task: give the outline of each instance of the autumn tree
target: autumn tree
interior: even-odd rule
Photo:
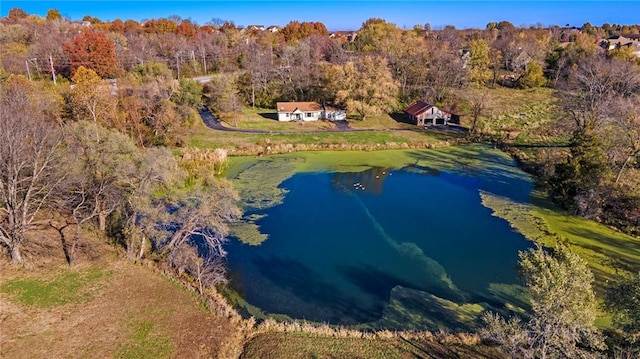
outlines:
[[[46,19],[51,21],[60,20],[62,19],[62,15],[60,13],[57,9],[52,9],[48,10],[46,15]]]
[[[335,91],[335,98],[336,102],[345,106],[348,112],[357,114],[362,121],[368,116],[390,111],[396,107],[396,98],[398,87],[391,74],[386,61],[382,58],[369,56],[365,56],[354,62],[350,62],[343,65],[332,65],[327,67],[325,75],[329,82],[328,87],[331,91]]]
[[[328,31],[326,27],[323,23],[319,22],[306,22],[290,21],[281,31],[285,41],[290,43],[295,42],[313,35],[328,35]]]
[[[491,77],[491,72],[489,68],[490,63],[489,54],[489,47],[484,39],[479,38],[470,40],[469,46],[470,56],[468,65],[469,69],[469,75],[470,81],[483,86]]]
[[[399,86],[400,99],[404,101],[410,101],[422,95],[421,91],[427,82],[426,75],[431,60],[440,58],[447,54],[430,54],[422,36],[414,31],[404,31],[393,24],[382,21],[371,20],[363,25],[354,41],[354,46],[362,52],[382,57],[386,59],[391,72]],[[451,82],[455,82],[455,72],[446,76],[454,77]]]
[[[25,263],[21,252],[27,240],[26,233],[44,223],[40,216],[43,209],[51,203],[51,199],[58,189],[64,175],[61,164],[63,152],[61,131],[52,120],[45,93],[38,93],[24,77],[10,76],[0,88],[0,243],[7,249],[14,264]]]
[[[23,9],[19,8],[13,8],[8,12],[7,19],[11,22],[16,22],[20,20],[25,19],[28,15]]]
[[[468,78],[463,60],[460,57],[457,49],[451,47],[448,42],[432,40],[427,40],[427,58],[428,56],[426,77],[422,85],[422,96],[435,102],[442,102],[454,89],[460,89],[468,83]]]
[[[74,120],[79,121],[84,120],[93,122],[96,125],[109,126],[115,113],[116,105],[116,99],[110,93],[109,84],[103,82],[96,72],[81,65],[76,71],[72,79],[76,86],[70,90],[70,94],[68,98],[68,104],[69,112]]]
[[[91,29],[86,29],[80,34],[74,37],[71,42],[65,42],[63,45],[65,54],[69,57],[71,76],[75,74],[76,70],[81,66],[93,70],[101,77],[115,77],[118,73],[118,64],[116,56],[114,43],[104,33],[96,32]]]
[[[137,65],[133,70],[133,78],[127,79],[130,91],[120,93],[118,102],[119,112],[127,132],[142,146],[153,145],[179,144],[182,140],[184,129],[195,121],[197,114],[193,108],[201,106],[201,86],[193,81],[185,78],[177,83],[172,79],[171,72],[165,64],[157,62],[147,62],[143,65]]]
[[[520,253],[520,265],[522,277],[531,296],[532,314],[524,320],[516,316],[506,321],[497,314],[487,313],[483,318],[486,326],[483,330],[484,337],[499,343],[510,358],[561,358],[596,357],[596,352],[604,347],[600,334],[594,324],[597,313],[597,302],[593,288],[593,276],[586,261],[565,246],[561,245],[551,251],[539,247]]]

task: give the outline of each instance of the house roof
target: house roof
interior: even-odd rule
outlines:
[[[404,111],[406,113],[412,116],[417,116],[424,112],[433,107],[434,106],[421,100],[417,100],[408,106]]]
[[[323,110],[323,106],[316,102],[277,102],[277,111],[280,112],[290,112],[288,113],[294,112],[297,110],[304,112],[314,112]]]

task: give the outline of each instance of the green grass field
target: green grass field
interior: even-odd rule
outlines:
[[[0,286],[0,292],[6,293],[12,296],[15,301],[24,305],[33,306],[41,308],[49,308],[70,303],[77,303],[87,301],[100,288],[100,280],[110,275],[110,274],[95,268],[85,271],[78,271],[66,270],[48,278],[28,278],[12,280],[4,283]]]

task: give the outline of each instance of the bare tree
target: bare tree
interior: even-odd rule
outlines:
[[[640,73],[635,64],[615,59],[609,59],[599,56],[586,59],[580,63],[576,70],[570,74],[569,78],[563,85],[565,91],[561,95],[561,105],[575,122],[577,130],[596,129],[612,117],[615,107],[612,106],[617,99],[630,97],[640,92]]]
[[[206,256],[199,255],[196,247],[188,244],[183,244],[170,254],[169,259],[172,266],[180,273],[186,272],[196,280],[200,294],[204,294],[204,288],[222,283],[228,282],[225,276],[226,272],[223,257],[210,255]]]
[[[183,245],[189,244],[191,239],[197,240],[213,257],[223,257],[226,253],[223,248],[228,232],[228,223],[235,220],[240,216],[240,212],[236,205],[239,195],[224,181],[213,178],[205,178],[191,188],[181,188],[181,183],[174,183],[166,187],[161,196],[150,200],[148,205],[140,207],[136,221],[137,228],[145,237],[151,239],[154,250],[161,254],[168,256]]]
[[[46,101],[40,102],[32,86],[26,79],[11,76],[0,90],[1,103],[0,110],[0,242],[8,249],[13,263],[23,264],[22,248],[26,240],[25,234],[39,224],[47,224],[39,216],[43,208],[49,205],[52,197],[64,177],[59,166],[63,152],[61,131],[52,122],[43,118],[50,109],[41,107]]]
[[[624,159],[616,177],[615,183],[619,183],[626,168],[636,159],[640,158],[640,95],[624,100],[618,105],[621,113],[616,124],[622,136],[616,139],[622,148],[623,155]]]
[[[168,148],[158,147],[153,147],[146,150],[141,161],[136,163],[136,169],[133,174],[124,179],[125,184],[129,194],[125,207],[125,211],[127,219],[124,226],[125,236],[125,245],[128,257],[133,260],[139,260],[143,258],[150,243],[147,236],[149,231],[143,229],[138,226],[146,221],[139,219],[146,213],[153,213],[152,208],[153,206],[151,193],[153,189],[166,184],[170,182],[173,177],[179,173],[175,159]]]

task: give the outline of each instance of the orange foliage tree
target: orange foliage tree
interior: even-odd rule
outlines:
[[[328,31],[325,25],[321,22],[305,22],[291,21],[282,29],[282,33],[284,37],[287,42],[294,42],[308,37],[312,35],[328,35]]]
[[[72,41],[63,43],[64,53],[69,56],[71,76],[75,74],[76,70],[81,66],[93,70],[101,77],[112,77],[117,75],[118,67],[114,43],[103,33],[96,32],[89,28],[79,35],[74,37]]]

